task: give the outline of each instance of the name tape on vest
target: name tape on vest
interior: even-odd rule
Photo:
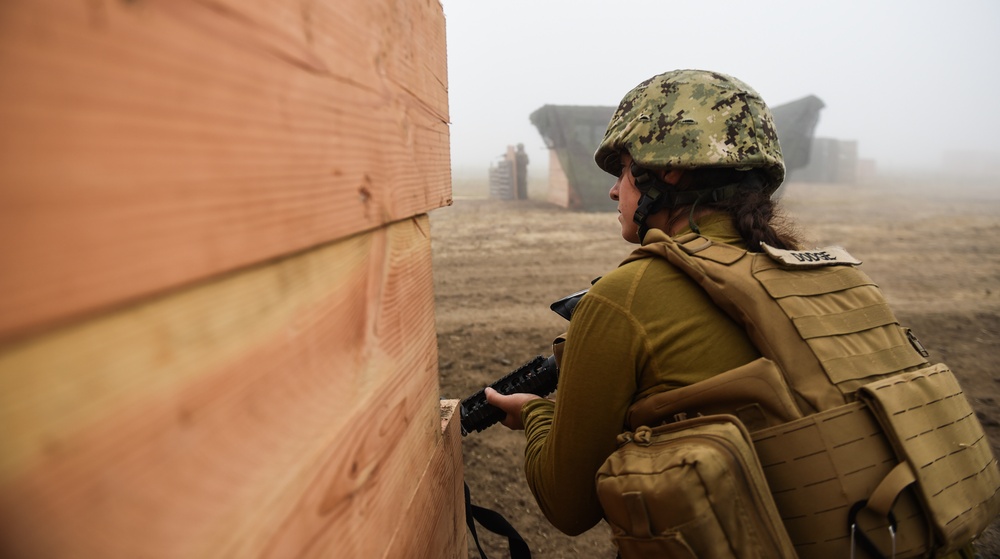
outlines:
[[[805,267],[812,267],[836,265],[859,265],[863,262],[851,256],[845,249],[836,246],[802,251],[794,251],[774,248],[764,243],[760,243],[766,254],[776,261],[786,266]]]

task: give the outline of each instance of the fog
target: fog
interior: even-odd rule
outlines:
[[[715,1],[677,0],[508,0],[502,1],[442,0],[447,26],[452,162],[455,170],[486,168],[509,144],[524,143],[531,158],[531,174],[546,170],[549,155],[539,134],[529,121],[528,114],[545,104],[616,105],[627,91],[650,76],[676,68],[700,68],[728,73],[750,83],[772,107],[813,93],[824,101],[816,136],[858,141],[858,157],[874,159],[879,171],[940,171],[946,152],[969,152],[979,159],[1000,157],[1000,2],[989,0],[924,1],[800,0]]]

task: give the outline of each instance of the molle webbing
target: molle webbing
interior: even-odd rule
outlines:
[[[887,478],[869,498],[869,508],[874,511],[894,509],[895,497],[911,482],[927,508],[937,539],[948,549],[955,549],[974,538],[1000,513],[1000,473],[988,439],[953,373],[942,363],[913,372],[909,372],[866,385],[858,395],[884,427],[901,462],[893,471],[902,474]]]
[[[754,253],[692,234],[672,239],[659,230],[651,230],[645,246],[635,252],[630,259],[653,255],[664,258],[693,278],[721,308],[745,328],[751,340],[765,357],[776,362],[804,415],[837,407],[853,401],[855,391],[862,385],[885,376],[927,364],[925,359],[913,348],[878,288],[868,276],[853,266],[828,265],[800,268],[785,266],[763,253]]]
[[[752,433],[754,444],[779,511],[800,557],[830,559],[852,557],[850,534],[846,521],[853,505],[868,498],[874,489],[895,467],[897,460],[892,447],[870,410],[861,401]],[[898,496],[893,508],[897,535],[896,548],[898,557],[919,557],[928,550],[929,536],[925,518],[913,492],[907,491]],[[888,523],[884,518],[865,517],[865,530],[882,549],[890,549]]]
[[[833,267],[798,270],[787,270],[763,255],[755,255],[754,276],[792,322],[798,334],[809,346],[820,362],[829,380],[845,395],[853,394],[861,385],[884,376],[926,364],[925,359],[915,351],[877,286],[863,272],[853,267]]]

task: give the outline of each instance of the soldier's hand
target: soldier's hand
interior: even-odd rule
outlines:
[[[521,407],[528,401],[541,398],[539,396],[528,393],[518,393],[507,395],[501,394],[492,388],[487,387],[484,392],[488,403],[493,406],[498,408],[507,413],[505,418],[500,422],[511,430],[523,430],[524,428],[521,417]]]

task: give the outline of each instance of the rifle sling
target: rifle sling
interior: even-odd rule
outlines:
[[[469,485],[464,482],[466,521],[480,555],[481,559],[488,559],[479,541],[475,523],[477,522],[490,532],[507,537],[511,559],[531,559],[531,554],[527,544],[513,526],[501,515],[493,510],[471,504]]]

